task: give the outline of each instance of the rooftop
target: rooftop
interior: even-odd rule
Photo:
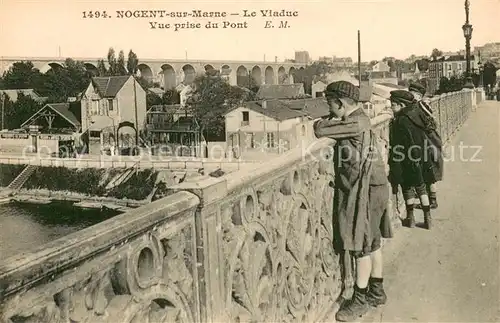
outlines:
[[[430,61],[430,63],[438,62],[442,62],[461,61],[466,61],[466,57],[463,55],[454,55],[450,56],[445,56],[437,57],[437,58]],[[471,55],[470,58],[471,61],[474,61],[475,57],[474,55]]]
[[[261,85],[257,93],[256,97],[261,100],[268,99],[294,99],[302,97],[304,94],[304,87],[302,83],[298,83],[294,84],[281,84],[283,85],[265,84]]]
[[[255,101],[246,102],[245,107],[251,110],[261,114],[272,118],[278,121],[282,121],[286,120],[300,117],[304,117],[308,115],[307,113],[299,110],[292,109],[288,103],[278,100],[266,100],[261,102]]]
[[[20,93],[26,96],[30,97],[34,100],[38,102],[45,102],[47,98],[43,97],[42,97],[37,93],[36,93],[34,89],[7,89],[5,90],[0,90],[0,93],[2,93],[9,97],[10,101],[15,102],[18,100],[18,97]]]
[[[81,125],[76,115],[71,111],[70,107],[71,107],[70,103],[51,103],[47,104],[39,110],[23,123],[22,127],[29,124],[30,121],[34,119],[39,115],[46,109],[50,109],[58,114],[67,121],[77,128]]]
[[[110,98],[114,98],[118,93],[127,81],[131,76],[127,75],[128,76],[120,76],[98,77],[92,77],[92,81],[95,87],[102,97]]]

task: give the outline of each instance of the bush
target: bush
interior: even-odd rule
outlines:
[[[96,169],[94,168],[76,169],[61,167],[38,167],[25,184],[25,188],[30,189],[47,189],[51,191],[67,191],[85,194],[92,196],[100,196],[104,195],[106,185],[119,170]],[[102,180],[105,176],[109,179],[103,182]],[[106,173],[111,171],[112,173],[106,176]]]
[[[108,196],[120,199],[127,198],[127,199],[138,200],[138,201],[146,199],[151,193],[153,191],[158,173],[150,169],[146,169],[137,172],[133,174],[129,180],[115,187],[108,192]]]
[[[7,187],[24,169],[28,166],[26,165],[22,165],[4,164],[0,164],[0,187]]]
[[[104,169],[88,168],[82,169],[59,167],[37,167],[33,173],[26,182],[23,188],[30,189],[44,189],[52,191],[66,191],[83,194],[90,196],[107,196],[121,199],[125,198],[139,201],[147,198],[153,191],[158,173],[150,169],[142,170],[132,175],[129,180],[113,188],[107,192],[105,187],[117,174],[125,172],[125,169]],[[14,165],[0,164],[0,186],[7,186],[19,175],[26,165]]]

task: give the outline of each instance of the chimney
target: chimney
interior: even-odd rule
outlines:
[[[267,102],[268,101],[264,100],[262,101],[262,105],[261,105],[263,109],[266,109],[267,107]]]
[[[278,57],[276,55],[275,57],[275,63],[279,62],[278,61]]]

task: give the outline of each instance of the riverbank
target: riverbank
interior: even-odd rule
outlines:
[[[73,204],[75,206],[83,208],[99,209],[103,207],[123,212],[127,210],[141,206],[149,203],[151,201],[147,200],[138,201],[129,199],[121,199],[98,196],[89,196],[75,192],[63,191],[52,191],[45,189],[30,189],[32,190],[22,189],[11,197],[11,201],[34,204],[44,204],[64,202]]]
[[[182,181],[201,177],[197,172],[187,172],[147,169],[141,170],[134,168],[100,169],[70,169],[62,167],[38,166],[28,178],[20,190],[11,190],[6,187],[24,170],[25,166],[21,165],[0,164],[0,205],[14,201],[25,203],[43,205],[58,202],[69,202],[80,208],[97,209],[107,208],[121,212],[144,205],[159,198],[165,196],[167,187],[174,185]]]

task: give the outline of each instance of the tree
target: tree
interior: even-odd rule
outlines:
[[[107,58],[109,66],[109,71],[108,69],[109,75],[116,75],[117,71],[117,62],[114,49],[111,46],[108,51]]]
[[[390,70],[390,72],[394,72],[398,70],[397,69],[395,63],[394,58],[390,57],[385,57],[381,60],[384,62],[389,66]]]
[[[15,129],[19,128],[22,124],[40,109],[42,108],[42,104],[34,100],[29,96],[24,95],[23,93],[19,93],[16,102],[14,103],[6,99],[4,109],[5,117],[5,121],[4,126],[8,129]]]
[[[207,72],[204,75],[197,77],[192,85],[193,91],[186,101],[186,107],[200,125],[200,131],[207,137],[212,134],[217,136],[224,132],[224,116],[229,110],[250,99],[248,91],[239,87],[232,86],[225,80],[221,77],[220,73],[213,73]],[[207,131],[210,130],[210,135]]]
[[[397,59],[394,62],[394,69],[396,72],[398,77],[401,77],[402,73],[402,71],[406,69],[409,65],[405,61]]]
[[[43,86],[38,89],[39,93],[49,97],[49,102],[66,102],[69,97],[77,97],[88,85],[92,75],[87,71],[83,62],[79,61],[75,61],[69,58],[65,60],[65,64],[64,68],[52,69],[42,76]]]
[[[139,61],[137,56],[131,49],[128,54],[127,67],[128,73],[132,75],[136,75],[139,62]]]
[[[143,77],[136,77],[134,76],[139,84],[146,90],[152,87],[153,87],[153,82],[152,82],[147,79]]]
[[[294,78],[295,83],[303,83],[305,92],[311,95],[311,88],[313,83],[320,81],[327,83],[329,75],[334,72],[333,65],[326,62],[315,62],[312,64],[307,66],[303,69],[300,69],[295,72]]]
[[[422,60],[417,60],[416,63],[417,64],[420,71],[423,72],[428,70],[429,66],[429,60],[427,59],[420,59]]]
[[[435,47],[432,51],[431,56],[434,59],[432,60],[438,59],[436,58],[442,56],[443,52],[436,48]]]
[[[23,61],[19,62],[15,62],[4,74],[3,79],[3,87],[6,89],[28,89],[32,88],[37,89],[41,86],[41,79],[42,75],[37,68],[35,70],[33,63],[30,61]]]
[[[98,75],[101,77],[107,76],[108,75],[108,71],[105,65],[105,63],[103,59],[99,60],[97,65]]]
[[[163,104],[168,105],[176,104],[180,104],[180,95],[178,91],[174,89],[169,90],[165,91],[162,97]]]
[[[122,75],[126,75],[128,74],[126,69],[125,66],[125,62],[124,51],[122,50],[120,50],[118,57],[116,69],[116,75],[120,76]]]

